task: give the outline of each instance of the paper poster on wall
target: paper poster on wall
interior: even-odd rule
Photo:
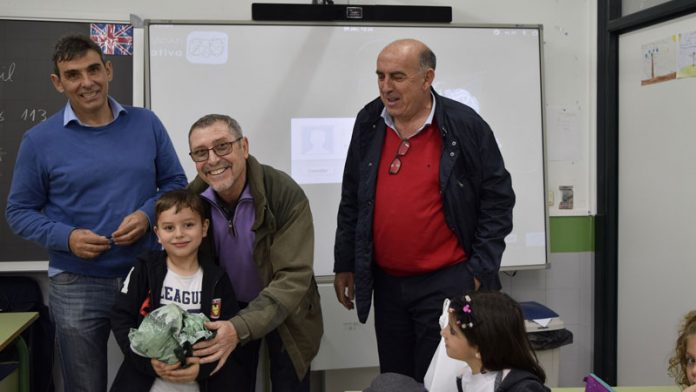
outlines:
[[[641,85],[647,85],[671,80],[676,78],[676,65],[675,44],[676,36],[672,36],[650,43],[642,45],[641,49],[643,65],[642,70],[642,76]]]
[[[558,187],[561,193],[561,199],[559,203],[559,209],[573,209],[573,185],[563,185]]]
[[[677,78],[696,77],[696,31],[690,31],[692,32],[682,33],[678,34],[677,57],[678,69],[677,74]]]
[[[549,106],[547,109],[548,122],[547,143],[547,149],[549,160],[554,161],[578,162],[581,158],[582,136],[580,129],[580,116],[577,110],[569,108],[554,106]]]

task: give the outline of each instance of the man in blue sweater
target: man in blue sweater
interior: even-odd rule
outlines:
[[[69,98],[65,108],[25,133],[19,149],[5,214],[12,230],[22,237],[42,244],[49,251],[50,311],[55,324],[58,348],[66,391],[105,391],[107,382],[107,343],[110,330],[109,313],[122,279],[132,266],[138,253],[157,244],[150,228],[154,222],[154,204],[160,193],[187,186],[186,178],[170,139],[162,123],[153,113],[145,109],[122,106],[107,94],[113,72],[111,63],[104,60],[100,47],[84,36],[65,36],[57,43],[53,54],[54,70],[51,80],[56,90]]]

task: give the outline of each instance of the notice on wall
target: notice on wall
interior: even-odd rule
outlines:
[[[676,66],[675,43],[676,37],[674,36],[642,45],[641,50],[643,63],[641,85],[647,85],[671,80],[676,78]]]
[[[582,135],[580,128],[580,115],[577,109],[555,106],[549,106],[547,109],[548,125],[547,140],[547,151],[549,160],[554,161],[561,161],[576,162],[581,159]]]
[[[690,31],[692,32],[682,33],[678,35],[677,58],[677,78],[696,77],[696,31]]]
[[[573,209],[573,185],[563,185],[558,187],[561,193],[561,199],[558,208],[561,209]]]
[[[683,78],[696,77],[696,31],[676,33],[669,37],[642,45],[641,50],[642,62],[643,62],[641,82],[642,86]]]

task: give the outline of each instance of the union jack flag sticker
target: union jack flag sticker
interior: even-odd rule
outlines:
[[[90,39],[99,45],[105,55],[133,55],[133,26],[129,24],[118,24],[94,23],[90,25]]]

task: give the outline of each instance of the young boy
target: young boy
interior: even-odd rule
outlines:
[[[175,303],[190,313],[203,313],[212,320],[227,320],[239,311],[236,297],[226,274],[210,260],[198,260],[198,249],[210,223],[206,217],[206,204],[193,192],[183,189],[165,193],[157,202],[155,207],[156,219],[155,233],[164,250],[151,252],[141,255],[126,279],[115,303],[111,317],[114,335],[124,354],[124,359],[110,391],[217,391],[233,387],[237,390],[245,390],[243,377],[239,368],[239,360],[234,353],[219,371],[211,375],[218,363],[200,365],[196,357],[187,358],[188,366],[183,367],[180,363],[169,365],[160,361],[139,356],[131,350],[128,333],[131,328],[137,328],[149,312],[168,303]]]

